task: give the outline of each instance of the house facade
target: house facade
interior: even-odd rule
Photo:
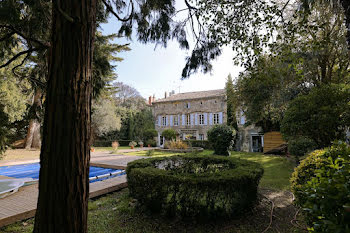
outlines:
[[[162,146],[163,142],[162,133],[165,129],[172,128],[177,132],[178,138],[185,140],[191,139],[196,140],[207,140],[207,131],[215,125],[227,123],[226,108],[227,110],[225,91],[221,89],[219,90],[204,91],[198,92],[193,92],[174,94],[167,97],[165,94],[165,98],[156,100],[152,102],[153,114],[155,118],[155,128],[158,133],[158,137],[157,142],[158,146]]]
[[[161,135],[164,130],[170,128],[174,129],[177,133],[177,138],[184,140],[207,140],[208,138],[207,133],[214,125],[225,124],[227,123],[227,110],[226,93],[224,89],[215,90],[183,93],[173,94],[169,96],[165,93],[165,98],[156,100],[151,98],[149,100],[152,107],[152,111],[155,119],[155,128],[158,133],[157,142],[157,146],[163,146],[164,140]],[[247,126],[245,124],[245,118],[243,112],[241,111],[236,114],[239,129],[239,133],[237,136],[237,149],[244,151],[262,151],[263,143],[263,134],[260,133],[261,130],[253,125]]]

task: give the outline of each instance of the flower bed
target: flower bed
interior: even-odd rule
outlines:
[[[260,164],[243,160],[228,157],[216,156],[197,156],[179,155],[165,158],[155,158],[138,160],[128,164],[127,170],[128,186],[132,197],[138,200],[140,204],[152,211],[172,216],[180,216],[186,218],[206,218],[229,217],[236,217],[249,208],[257,201],[257,188],[260,180],[263,174],[263,169]]]

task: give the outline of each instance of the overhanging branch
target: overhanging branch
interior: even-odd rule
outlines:
[[[1,65],[0,64],[0,69],[5,67],[9,65],[17,59],[23,55],[31,53],[35,51],[37,51],[42,49],[44,48],[41,47],[37,48],[31,48],[29,49],[18,53],[6,62],[5,64]]]
[[[131,6],[132,8],[129,16],[125,18],[121,18],[113,9],[111,5],[110,5],[104,0],[102,0],[102,1],[106,7],[108,11],[112,13],[117,19],[123,22],[129,21],[132,17],[134,10],[134,5],[132,0],[130,0]]]

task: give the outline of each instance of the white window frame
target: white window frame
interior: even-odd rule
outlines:
[[[162,116],[162,126],[166,126],[166,116]]]
[[[204,134],[199,134],[199,140],[204,140]]]
[[[214,113],[213,116],[213,124],[215,125],[219,124],[219,113]]]
[[[204,125],[204,114],[199,114],[199,125]]]
[[[179,124],[179,120],[177,115],[173,117],[173,124],[174,126],[178,126]]]
[[[185,121],[186,119],[186,125],[191,125],[191,116],[192,115],[188,114],[187,113],[186,117]]]

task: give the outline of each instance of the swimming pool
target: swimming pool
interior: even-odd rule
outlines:
[[[0,167],[0,175],[1,175],[14,178],[31,178],[36,180],[40,178],[39,177],[40,163],[33,163],[31,164],[16,165],[10,166],[4,166]],[[122,175],[126,174],[124,170],[121,170],[105,168],[100,167],[90,166],[90,171],[89,175],[90,183],[103,180]]]

